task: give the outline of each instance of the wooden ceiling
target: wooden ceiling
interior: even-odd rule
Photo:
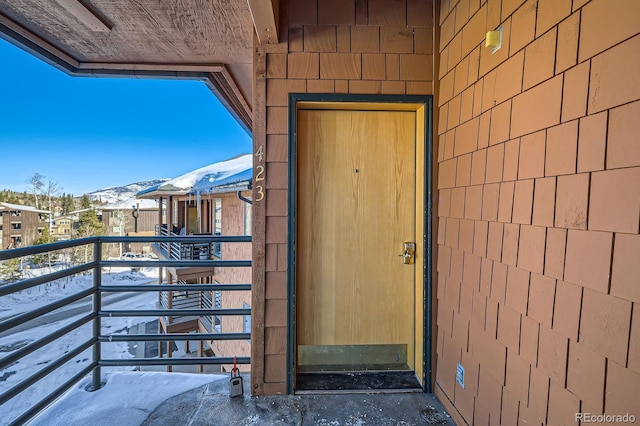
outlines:
[[[264,42],[277,42],[277,32],[275,26],[273,3],[269,1],[225,0],[0,0],[0,35],[70,73],[77,75],[122,75],[172,78],[192,78],[204,80],[223,103],[245,128],[250,129],[251,119],[253,39],[255,22],[259,39],[266,33],[270,38]]]

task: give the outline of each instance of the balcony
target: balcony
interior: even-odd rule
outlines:
[[[14,425],[23,424],[80,381],[91,375],[91,390],[99,390],[104,385],[103,368],[125,367],[234,364],[234,357],[128,358],[103,358],[103,346],[119,342],[152,342],[165,343],[186,341],[250,340],[250,333],[217,333],[211,319],[227,316],[250,316],[252,309],[244,308],[215,309],[211,305],[211,292],[215,290],[228,291],[246,291],[251,289],[251,284],[171,284],[171,291],[166,291],[167,284],[136,285],[132,284],[103,285],[103,270],[114,267],[140,268],[145,267],[189,268],[200,267],[208,268],[251,267],[251,260],[214,260],[198,256],[184,259],[136,260],[105,260],[102,256],[104,245],[123,243],[158,243],[183,249],[191,246],[211,247],[222,242],[251,242],[251,237],[189,236],[117,237],[92,237],[43,245],[0,251],[0,261],[9,261],[35,255],[54,253],[58,255],[66,250],[85,250],[90,260],[41,275],[0,286],[0,297],[7,297],[21,291],[44,289],[53,281],[82,274],[91,274],[91,286],[23,313],[0,320],[0,334],[14,332],[37,321],[46,322],[45,316],[73,308],[78,301],[91,301],[86,312],[42,337],[28,342],[14,350],[4,351],[0,360],[0,372],[19,362],[27,363],[30,355],[43,353],[52,359],[39,363],[29,364],[29,376],[9,387],[3,382],[3,390],[0,394],[0,406],[19,399],[35,387],[42,386],[47,390],[44,397],[14,419],[3,418],[3,422]],[[121,334],[108,328],[105,322],[112,318],[205,318],[210,325],[207,333],[191,333],[175,331],[159,334]],[[107,295],[145,292],[172,295],[165,303],[158,303],[156,309],[110,309],[102,303]],[[79,344],[66,345],[66,350],[56,358],[49,350],[49,345],[70,339],[70,334],[82,329],[86,329]],[[64,366],[63,383],[42,385],[43,380],[59,375]],[[237,364],[250,364],[250,357],[236,357]]]
[[[202,236],[212,237],[212,234],[203,234],[183,235],[170,230],[166,224],[156,227],[156,235],[164,237],[180,237],[180,240],[162,241],[152,245],[152,250],[157,254],[160,259],[171,260],[209,260],[220,259],[221,245],[222,242],[242,242],[246,240],[236,240],[235,237],[225,237],[217,236],[215,241],[202,242]],[[201,277],[214,275],[214,271],[213,267],[202,265],[176,268],[168,268],[168,272],[173,276],[176,281],[184,281]]]
[[[90,274],[91,285],[57,300],[47,300],[43,306],[0,320],[0,336],[36,321],[47,323],[46,315],[73,308],[74,303],[84,300],[88,302],[87,310],[62,326],[53,328],[47,335],[9,350],[0,350],[0,412],[3,425],[23,425],[38,415],[34,425],[67,424],[118,424],[123,426],[181,424],[316,424],[321,420],[328,424],[454,424],[433,394],[415,393],[381,393],[288,395],[249,397],[250,378],[244,373],[244,396],[230,401],[228,391],[229,375],[192,375],[134,371],[146,366],[187,366],[232,364],[235,357],[129,358],[105,357],[108,345],[123,342],[162,342],[204,340],[229,341],[250,339],[250,333],[222,333],[216,330],[216,318],[251,315],[251,308],[216,309],[212,291],[248,291],[251,284],[173,284],[171,288],[177,293],[190,295],[180,310],[177,300],[171,309],[161,303],[156,309],[115,309],[109,306],[108,297],[125,293],[162,293],[168,285],[108,284],[104,271],[114,267],[190,267],[199,262],[218,268],[251,266],[251,261],[193,260],[116,260],[103,260],[101,254],[105,245],[124,242],[186,243],[207,244],[225,241],[250,242],[250,237],[93,237],[13,250],[0,251],[0,262],[30,256],[76,249],[91,250],[90,260],[44,275],[0,286],[0,298],[9,297],[20,291],[45,287],[55,280],[80,274]],[[205,333],[125,334],[109,328],[108,321],[113,318],[159,317],[157,316],[195,316],[209,322]],[[6,380],[5,375],[19,363],[38,353],[43,353],[48,361],[30,364],[20,380]],[[30,399],[26,409],[17,413],[6,408],[23,397]],[[69,345],[66,339],[73,333],[82,334],[76,345]],[[50,347],[55,344],[65,348],[62,354],[54,354]],[[250,357],[237,357],[238,364],[250,364]],[[119,367],[137,367],[133,371],[113,371]],[[31,390],[37,390],[41,397],[34,399]],[[195,304],[193,295],[199,295],[199,308]]]

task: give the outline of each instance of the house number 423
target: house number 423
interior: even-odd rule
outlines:
[[[256,173],[255,177],[256,187],[255,187],[257,195],[255,201],[259,202],[263,200],[265,196],[263,184],[259,183],[265,180],[265,166],[261,164],[256,166]],[[254,155],[258,158],[258,162],[262,162],[264,156],[263,151],[263,147],[264,146],[260,145]]]

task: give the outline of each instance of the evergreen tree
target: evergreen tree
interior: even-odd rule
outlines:
[[[87,194],[84,194],[81,199],[81,209],[85,209],[93,207],[92,206],[91,201]]]
[[[51,235],[49,227],[47,226],[38,237],[34,240],[33,245],[40,245],[45,244],[52,243],[56,241],[55,237]],[[34,264],[38,265],[47,261],[51,267],[51,263],[57,259],[57,254],[49,252],[42,254],[34,255],[33,260]]]
[[[45,193],[48,203],[45,205],[39,201],[40,207],[50,210],[55,213],[54,210],[63,203],[67,203],[69,210],[65,214],[71,211],[75,210],[75,202],[71,194],[64,195],[60,197],[56,196],[58,189],[57,183],[48,182]],[[18,192],[6,189],[2,189],[0,192],[0,202],[4,202],[9,203],[35,207],[35,199],[34,195],[28,192]],[[64,200],[66,196],[69,200]],[[57,209],[62,211],[62,208]]]
[[[16,258],[0,262],[0,280],[6,283],[11,283],[20,280],[22,277],[22,272],[20,263],[20,259]]]
[[[95,210],[91,208],[89,210],[80,214],[79,221],[79,226],[76,232],[75,238],[80,238],[92,236],[99,236],[105,234],[105,225],[99,220]],[[90,244],[75,248],[73,255],[76,262],[81,260],[87,263],[93,254],[93,246]]]
[[[92,207],[87,211],[80,214],[79,221],[79,226],[77,232],[79,238],[91,236],[97,236],[105,234],[105,225],[99,219],[96,212]]]
[[[49,226],[47,226],[42,232],[34,241],[34,245],[38,245],[51,243],[56,241],[55,237],[52,236],[50,232]]]
[[[62,203],[61,207],[61,211],[62,215],[68,215],[71,211],[75,210],[75,205],[72,194],[63,194],[62,196],[61,203]]]

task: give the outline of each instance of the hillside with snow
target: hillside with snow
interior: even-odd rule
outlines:
[[[153,179],[155,180],[144,181],[133,183],[127,185],[121,186],[104,188],[87,194],[92,201],[96,201],[102,204],[107,204],[109,205],[122,203],[135,198],[136,193],[146,188],[162,184],[170,179]]]

